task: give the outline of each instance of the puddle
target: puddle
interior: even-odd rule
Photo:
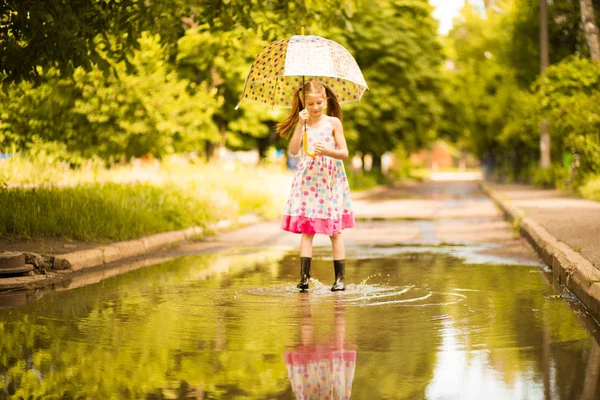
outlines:
[[[483,254],[490,245],[420,246],[349,247],[346,268],[347,291],[332,293],[333,269],[327,249],[317,248],[313,262],[311,289],[307,294],[296,291],[299,268],[296,254],[280,248],[243,249],[179,258],[73,290],[47,293],[41,299],[22,306],[0,310],[0,397],[111,398],[216,398],[295,398],[418,399],[596,398],[600,392],[600,349],[594,337],[598,331],[574,299],[552,287],[547,273],[537,264],[522,265],[511,259]]]

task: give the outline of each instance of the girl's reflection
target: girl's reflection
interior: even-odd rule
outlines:
[[[324,340],[315,336],[311,308],[310,297],[301,295],[299,309],[301,313],[300,329],[301,345],[289,347],[284,357],[292,389],[297,399],[349,399],[351,391],[356,361],[356,353],[355,346],[350,346],[345,343],[345,312],[343,303],[336,297],[333,322],[333,337],[329,337]]]

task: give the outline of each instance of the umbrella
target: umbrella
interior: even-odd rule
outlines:
[[[357,63],[348,50],[336,42],[314,35],[295,35],[290,37],[272,42],[263,48],[256,58],[247,77],[240,101],[248,100],[272,106],[291,107],[294,90],[304,86],[305,78],[318,81],[330,87],[337,97],[339,104],[359,100],[368,87]],[[304,140],[305,152],[313,158],[314,154],[308,153],[306,140]]]
[[[362,96],[368,87],[358,65],[348,50],[336,42],[315,35],[294,35],[294,36],[272,42],[265,47],[257,56],[250,70],[240,101],[247,100],[261,103],[272,106],[291,107],[292,91],[302,86],[305,77],[318,80],[330,87],[337,96],[340,103],[360,100]]]

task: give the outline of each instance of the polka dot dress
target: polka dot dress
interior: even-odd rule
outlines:
[[[304,154],[298,164],[284,213],[281,229],[294,233],[321,234],[330,236],[348,228],[353,228],[355,225],[349,188],[343,162],[339,160],[323,155],[312,158]],[[315,145],[320,140],[325,146],[331,149],[337,149],[329,117],[324,123],[316,127],[307,126],[308,140],[308,151],[313,154]]]
[[[296,399],[309,400],[343,400],[350,399],[356,363],[356,350],[335,349],[331,346],[313,345],[315,346],[299,346],[295,351],[285,352],[284,357],[291,386]]]

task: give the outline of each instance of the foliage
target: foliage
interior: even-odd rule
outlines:
[[[600,107],[600,67],[589,60],[572,57],[548,68],[545,76],[536,83],[540,103],[543,107],[542,112],[550,119],[555,159],[561,160],[560,153],[573,152],[577,158],[577,168],[574,185],[579,186],[588,175],[600,173]]]
[[[420,147],[432,137],[432,130],[438,120],[441,110],[437,97],[440,87],[438,68],[441,61],[440,46],[435,32],[437,27],[431,14],[431,7],[426,0],[381,0],[374,3],[365,3],[357,12],[352,21],[355,32],[331,33],[332,38],[347,46],[354,55],[364,75],[369,88],[360,103],[349,106],[344,121],[350,144],[365,153],[373,153],[377,168],[382,154],[400,144],[411,150]]]
[[[5,148],[14,146],[21,151],[35,148],[40,144],[51,142],[71,153],[78,154],[86,158],[98,156],[106,160],[119,160],[150,153],[158,157],[171,153],[198,149],[206,141],[218,141],[219,137],[212,119],[213,114],[219,105],[215,90],[211,90],[206,84],[196,84],[180,79],[167,61],[166,49],[159,44],[159,37],[143,34],[140,40],[140,50],[136,51],[131,61],[135,71],[128,74],[125,63],[116,63],[112,65],[120,77],[106,76],[97,67],[88,72],[78,68],[72,79],[59,78],[54,70],[44,76],[45,82],[38,86],[28,82],[13,85],[6,94],[0,94],[0,100],[5,106],[0,114],[0,145]]]
[[[373,188],[379,185],[386,184],[390,183],[387,176],[383,175],[380,169],[373,169],[369,171],[349,171],[348,176],[347,174],[349,186],[353,192],[356,192]]]
[[[506,3],[506,8],[511,11],[506,18],[508,23],[507,28],[507,41],[511,43],[508,57],[510,64],[514,69],[518,82],[523,89],[528,88],[537,78],[540,72],[540,54],[539,45],[540,19],[540,1],[518,0],[513,0]],[[575,54],[586,56],[590,53],[581,29],[580,1],[553,1],[548,3],[548,27],[550,64],[554,64],[571,55]],[[600,10],[600,1],[594,0],[597,17]]]
[[[600,201],[600,175],[589,178],[585,184],[580,187],[580,192],[583,197],[587,199],[593,200]]]
[[[259,147],[262,157],[265,153],[273,125],[283,116],[280,110],[267,109],[266,107],[246,102],[236,109],[245,82],[245,78],[255,57],[268,42],[261,39],[254,30],[239,27],[230,31],[215,35],[210,32],[210,26],[204,25],[188,30],[183,38],[179,40],[177,59],[177,68],[182,77],[196,83],[208,82],[215,87],[223,104],[212,114],[221,134],[220,143],[225,144],[230,148],[246,150]]]
[[[535,182],[545,184],[556,182],[561,186],[575,188],[583,182],[588,174],[597,173],[599,156],[598,121],[598,68],[585,58],[569,56],[574,53],[587,54],[586,45],[579,28],[579,5],[574,2],[554,2],[549,5],[550,54],[553,65],[548,68],[543,79],[539,77],[539,3],[519,0],[507,0],[498,3],[503,13],[490,12],[484,17],[472,7],[466,6],[462,14],[462,20],[451,32],[446,44],[448,53],[454,65],[447,71],[443,100],[445,112],[440,128],[440,133],[470,150],[481,159],[486,171],[504,180]],[[552,138],[551,147],[554,166],[548,171],[538,170],[540,125],[545,118],[549,121]]]
[[[112,60],[127,63],[134,50],[139,48],[138,40],[145,31],[160,35],[164,45],[173,50],[186,27],[207,24],[213,33],[227,32],[238,27],[251,28],[267,39],[271,39],[291,30],[296,33],[305,21],[315,21],[326,26],[347,24],[354,11],[355,3],[350,0],[334,0],[327,2],[278,0],[266,2],[255,0],[206,1],[158,0],[150,2],[139,0],[82,0],[51,2],[36,0],[24,2],[18,0],[3,0],[0,4],[0,78],[3,74],[8,81],[31,80],[39,78],[40,69],[57,68],[63,76],[71,76],[79,66],[89,71],[95,66],[106,72],[110,71]]]
[[[482,160],[487,168],[495,168],[501,159],[506,157],[500,134],[504,126],[518,91],[514,73],[506,63],[505,56],[507,49],[503,36],[497,33],[505,31],[505,21],[501,16],[491,13],[485,20],[468,4],[463,11],[463,22],[457,25],[450,33],[446,43],[447,51],[453,58],[444,72],[445,79],[444,90],[444,117],[439,131],[442,135],[457,142],[458,146],[471,152]],[[520,140],[516,140],[507,147],[520,146]]]

